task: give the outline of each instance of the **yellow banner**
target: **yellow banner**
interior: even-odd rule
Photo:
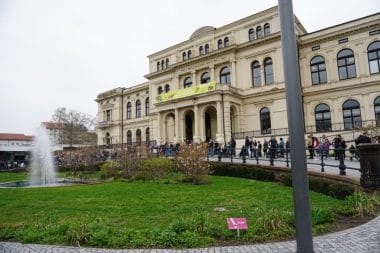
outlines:
[[[163,102],[168,101],[173,99],[177,99],[200,94],[207,93],[207,92],[216,90],[216,82],[214,81],[209,83],[196,86],[193,86],[186,88],[183,89],[170,91],[166,93],[161,94],[156,97],[157,102]]]

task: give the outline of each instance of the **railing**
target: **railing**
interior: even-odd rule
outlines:
[[[367,120],[365,121],[361,121],[356,124],[361,126],[357,127],[348,128],[350,127],[345,127],[344,123],[335,123],[325,127],[318,127],[315,125],[304,126],[305,133],[326,133],[330,132],[349,131],[360,131],[364,128],[371,127],[380,127],[380,120]],[[276,129],[267,129],[263,131],[261,130],[238,132],[232,133],[232,137],[235,139],[243,139],[247,136],[250,137],[254,136],[255,137],[260,137],[281,136],[287,136],[289,133],[287,128],[280,128]]]

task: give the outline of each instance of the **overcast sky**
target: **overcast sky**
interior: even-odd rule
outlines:
[[[0,0],[0,132],[32,134],[42,121],[49,121],[54,109],[61,106],[87,113],[96,116],[97,104],[94,100],[99,93],[118,87],[129,87],[146,81],[143,76],[148,73],[148,55],[188,39],[197,28],[208,25],[219,27],[276,5],[277,0],[220,0],[216,1],[194,0],[190,1],[168,0],[153,1],[141,0],[135,1],[121,0]],[[347,0],[321,0],[315,1],[293,0],[294,12],[306,29],[310,32],[375,13],[380,11],[380,0],[351,1]]]

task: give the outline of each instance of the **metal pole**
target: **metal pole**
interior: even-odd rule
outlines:
[[[304,155],[305,149],[305,143],[304,122],[302,106],[298,58],[296,41],[295,36],[295,22],[291,0],[278,0],[281,29],[281,35],[285,81],[288,122],[289,135],[292,143],[290,147],[291,157],[291,163],[293,183],[293,193],[295,213],[296,227],[297,253],[308,253],[313,252],[313,245],[311,225],[310,205],[309,196],[309,188],[307,174],[306,156]]]

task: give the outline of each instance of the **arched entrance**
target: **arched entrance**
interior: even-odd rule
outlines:
[[[167,115],[165,119],[165,126],[166,124],[165,132],[166,142],[172,142],[174,141],[175,133],[175,115],[172,113],[171,113]]]
[[[190,141],[191,142],[193,141],[194,125],[194,112],[190,110],[185,113],[184,121],[185,135],[185,141],[188,142]]]
[[[207,142],[211,140],[210,139],[216,140],[217,124],[217,113],[215,108],[211,106],[212,107],[208,107],[205,112],[205,130],[206,140]]]

